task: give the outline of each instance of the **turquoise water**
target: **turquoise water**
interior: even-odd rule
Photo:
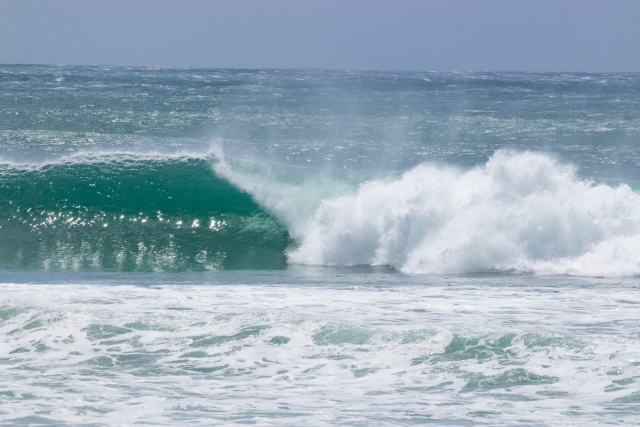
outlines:
[[[640,363],[637,308],[640,267],[640,149],[640,76],[632,74],[420,73],[266,70],[210,70],[96,67],[0,66],[0,416],[4,424],[105,425],[249,425],[574,425],[638,423]]]

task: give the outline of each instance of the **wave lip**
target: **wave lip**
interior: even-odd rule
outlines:
[[[305,227],[298,227],[293,234],[301,244],[288,253],[291,262],[306,264],[351,265],[364,264],[393,266],[406,273],[452,273],[493,272],[621,277],[640,275],[640,197],[625,184],[614,188],[577,178],[574,168],[560,163],[548,155],[529,152],[520,153],[501,151],[495,153],[484,166],[465,171],[433,165],[421,165],[405,173],[395,181],[373,180],[362,185],[355,194],[324,200]]]

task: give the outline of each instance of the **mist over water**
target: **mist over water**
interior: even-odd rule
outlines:
[[[636,311],[640,270],[640,102],[640,76],[629,74],[420,73],[264,70],[204,70],[145,68],[0,66],[0,417],[4,424],[105,425],[149,424],[368,425],[578,425],[638,423],[640,349]]]

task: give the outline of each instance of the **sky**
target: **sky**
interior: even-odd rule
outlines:
[[[419,71],[541,71],[640,72],[640,0],[78,0],[0,0],[0,64],[120,65],[213,68],[293,68]]]

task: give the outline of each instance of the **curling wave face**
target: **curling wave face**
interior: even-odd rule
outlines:
[[[2,235],[0,246],[0,265],[4,268],[64,270],[169,271],[235,269],[265,269],[282,268],[286,265],[285,248],[292,242],[286,230],[256,204],[249,195],[237,189],[215,175],[206,159],[194,157],[160,157],[142,158],[129,155],[103,155],[95,157],[79,157],[54,163],[31,166],[3,165],[0,186],[0,228]]]
[[[561,164],[548,155],[526,152],[498,151],[485,165],[465,171],[436,165],[421,165],[392,180],[368,180],[350,193],[346,186],[338,186],[335,190],[340,196],[309,200],[326,185],[313,178],[304,183],[266,182],[264,177],[236,171],[222,159],[216,166],[217,172],[245,191],[287,226],[299,245],[288,251],[290,262],[305,264],[352,265],[367,264],[393,266],[407,273],[447,273],[496,272],[620,277],[640,275],[640,197],[627,184],[613,187],[578,178],[572,166]]]

